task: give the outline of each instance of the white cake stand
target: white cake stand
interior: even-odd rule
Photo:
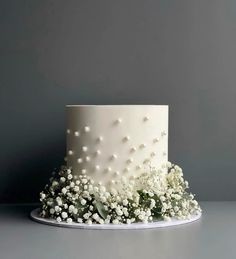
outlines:
[[[30,217],[35,221],[40,223],[54,226],[71,228],[88,229],[124,229],[122,230],[131,229],[143,229],[156,228],[160,228],[179,225],[190,223],[200,219],[201,215],[201,213],[194,215],[192,215],[190,219],[185,220],[181,220],[173,219],[170,221],[158,221],[150,223],[145,224],[143,223],[121,224],[92,224],[90,225],[82,223],[76,223],[74,222],[70,223],[62,222],[58,222],[54,219],[48,219],[44,218],[39,215],[39,208],[38,208],[36,209],[35,209],[31,212]]]

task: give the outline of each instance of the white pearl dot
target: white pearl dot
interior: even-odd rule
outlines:
[[[78,131],[75,131],[74,134],[77,138],[79,135],[80,135]]]
[[[161,135],[163,138],[166,134],[166,132],[164,131],[163,132],[162,130]]]
[[[139,165],[135,167],[137,168],[135,169],[139,170],[143,167],[140,165]]]
[[[142,162],[145,164],[149,163],[151,161],[148,159],[146,159]]]
[[[83,152],[87,152],[88,151],[88,147],[87,146],[83,146],[82,149]]]
[[[112,160],[113,160],[117,159],[117,155],[116,154],[112,154],[111,159]]]
[[[86,173],[86,169],[82,169],[81,171],[83,175],[84,174]]]
[[[111,167],[107,167],[109,168],[106,168],[106,172],[111,172],[112,171]]]
[[[130,164],[133,162],[133,158],[131,158],[126,161],[129,165]]]
[[[71,130],[70,132],[70,129],[67,129],[67,134],[70,134]]]
[[[95,153],[95,155],[100,155],[101,153],[100,149],[99,151],[98,149]]]
[[[101,180],[100,182],[99,180],[98,185],[101,186],[102,184]]]
[[[91,160],[89,156],[85,156],[87,157],[85,158],[87,162]]]
[[[90,127],[86,126],[85,125],[84,130],[85,132],[89,132],[90,131]]]
[[[130,170],[129,166],[128,168],[127,166],[124,170],[125,172],[129,172]]]
[[[115,184],[115,180],[111,180],[111,183],[114,184]]]
[[[71,150],[69,150],[68,153],[68,155],[73,155],[73,151]]]
[[[116,124],[120,124],[122,122],[122,118],[118,118],[115,122]]]
[[[154,138],[153,141],[155,143],[159,142],[159,139],[158,138]]]
[[[149,116],[145,116],[143,120],[146,121],[148,121],[149,120]]]
[[[132,153],[136,151],[137,149],[134,147],[133,146],[130,150],[131,153],[132,151]]]
[[[102,142],[103,141],[103,137],[101,136],[100,135],[97,139],[97,142]]]
[[[100,166],[98,165],[96,165],[95,168],[95,170],[98,170],[96,171],[100,170]]]
[[[115,171],[115,175],[119,176],[118,175],[121,173],[119,171]]]
[[[151,152],[150,156],[151,154],[151,158],[152,157],[156,156],[156,153],[155,152]]]
[[[126,142],[130,140],[130,137],[129,136],[125,136],[123,139],[124,142]]]
[[[80,165],[83,161],[83,159],[82,158],[78,158],[77,161]]]
[[[146,147],[146,143],[145,145],[144,143],[140,145],[141,150],[142,149]]]

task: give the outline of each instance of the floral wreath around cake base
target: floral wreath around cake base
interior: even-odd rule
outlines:
[[[161,220],[169,221],[173,218],[181,220],[190,219],[192,215],[196,215],[201,213],[201,209],[193,194],[187,192],[188,182],[183,179],[182,168],[169,162],[160,169],[151,168],[136,178],[129,180],[124,177],[115,184],[116,188],[107,189],[101,184],[96,184],[92,178],[86,174],[74,175],[72,169],[63,165],[57,173],[53,171],[53,175],[50,179],[50,182],[40,194],[41,207],[40,212],[40,217],[54,219],[58,222],[65,222],[70,223],[75,222],[89,224],[130,224],[140,222],[144,223],[153,222]]]

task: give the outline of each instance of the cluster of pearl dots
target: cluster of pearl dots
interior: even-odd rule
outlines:
[[[135,153],[138,149],[142,149],[146,148],[146,144],[142,142],[138,147],[134,147],[134,146],[130,148],[130,154]],[[127,166],[125,167],[123,171],[129,173],[130,169],[129,165],[133,163],[135,161],[134,160],[131,156],[130,158],[128,158],[126,162]],[[146,158],[143,160],[143,164],[150,164],[152,157],[153,159],[156,155],[156,151],[155,153],[154,151],[150,153],[150,158]],[[78,164],[81,164],[85,162],[89,162],[92,158],[89,156],[85,156],[84,158],[80,157],[77,160]],[[81,132],[77,131],[72,132],[70,129],[67,129],[67,134],[74,134],[75,137],[79,137],[81,134]],[[127,135],[122,138],[122,142],[126,143],[130,140],[130,136]],[[115,160],[119,157],[115,153],[110,155],[109,160]],[[86,133],[90,132],[90,127],[85,125],[82,132]],[[85,155],[88,151],[88,147],[86,146],[82,146],[81,150]],[[122,118],[119,118],[114,121],[115,126],[116,125],[120,125],[118,124],[122,123]],[[103,137],[99,136],[96,141],[100,144],[103,140]],[[157,137],[153,139],[153,143],[155,144],[159,142],[160,138]],[[98,148],[95,152],[95,156],[97,156],[101,155],[101,152]],[[101,170],[100,165],[95,165],[94,170],[99,172],[100,168]],[[144,118],[143,116],[143,121],[146,122],[150,120],[149,116],[145,116]],[[113,171],[111,167],[107,167],[104,171],[107,172],[111,172]],[[161,131],[161,137],[165,137],[167,135],[165,131]],[[74,155],[74,151],[70,150],[69,149],[68,154],[70,156]],[[137,171],[138,170],[142,169],[142,165],[138,165],[135,167]],[[114,172],[116,176],[120,175],[120,171],[114,171]],[[86,173],[86,169],[82,169],[80,173]],[[163,152],[162,156],[166,156],[168,154],[165,152]],[[114,179],[110,182],[115,183]]]

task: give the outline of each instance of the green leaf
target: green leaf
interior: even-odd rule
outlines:
[[[105,210],[104,206],[100,201],[96,201],[95,205],[97,209],[100,216],[104,219],[106,219],[108,214],[109,213]]]

